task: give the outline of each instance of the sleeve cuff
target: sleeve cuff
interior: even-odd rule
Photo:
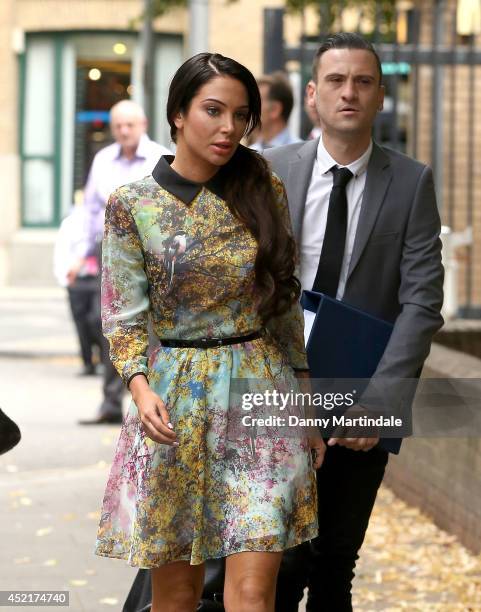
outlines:
[[[148,368],[146,364],[147,360],[146,358],[142,357],[143,358],[131,360],[125,364],[121,371],[121,376],[123,380],[127,387],[129,383],[133,376],[139,374],[143,374],[148,380]]]
[[[145,372],[136,372],[130,376],[126,382],[126,385],[128,389],[130,384],[131,380],[137,376],[144,376],[148,383],[148,378]]]

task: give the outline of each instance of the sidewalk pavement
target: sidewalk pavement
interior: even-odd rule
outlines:
[[[0,327],[0,356],[25,357],[39,358],[60,356],[76,357],[79,351],[73,323],[70,315],[66,290],[62,288],[36,288],[8,287],[0,289],[0,309],[2,325]]]
[[[101,400],[101,377],[76,377],[81,366],[75,333],[70,318],[66,296],[63,290],[11,289],[0,293],[0,370],[3,376],[0,391],[0,407],[18,423],[22,431],[22,440],[16,448],[0,457],[0,538],[2,550],[0,557],[0,590],[70,590],[70,611],[75,612],[95,612],[103,610],[120,610],[136,571],[124,562],[96,557],[93,552],[101,500],[120,427],[110,426],[83,427],[76,424],[78,419],[93,416]]]
[[[78,419],[93,416],[101,399],[101,379],[97,377],[80,378],[75,375],[80,368],[77,344],[64,290],[14,288],[0,291],[0,370],[2,374],[0,405],[21,427],[23,439],[15,449],[0,457],[0,590],[69,590],[71,612],[120,611],[136,572],[124,562],[96,557],[93,550],[102,497],[119,430],[116,426],[81,427],[76,424]],[[438,529],[415,509],[406,506],[382,486],[358,566],[354,587],[355,612],[381,611],[388,612],[461,612],[481,610],[481,558],[470,554],[451,537]]]

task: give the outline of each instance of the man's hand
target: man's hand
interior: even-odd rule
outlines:
[[[309,437],[309,444],[311,451],[314,469],[319,469],[323,463],[324,457],[326,450],[326,446],[322,438],[318,437]]]
[[[350,437],[356,432],[360,433],[360,428],[341,427],[337,427],[332,436],[328,441],[328,446],[332,446],[336,445],[343,446],[352,450],[359,451],[368,451],[378,444],[379,440],[379,436],[366,436]],[[357,405],[349,409],[343,414],[347,418],[358,418],[364,416],[368,417],[373,416],[361,406]],[[364,428],[366,432],[367,434],[367,428]]]
[[[75,263],[67,273],[67,283],[69,287],[75,284],[78,274],[83,266],[85,262],[85,258],[81,258]]]
[[[308,439],[311,452],[314,469],[319,469],[323,462],[326,450],[326,446],[323,439],[318,434],[317,428],[311,428],[312,433],[310,434]],[[309,371],[296,371],[295,375],[297,379],[304,379],[304,382],[302,386],[303,391],[306,392],[306,388],[310,393],[311,389],[309,381],[310,375]],[[314,417],[314,413],[308,415]]]
[[[361,450],[366,452],[370,450],[379,443],[379,437],[363,438],[345,438],[331,437],[328,442],[328,446],[333,446],[337,444],[353,450],[357,451]]]

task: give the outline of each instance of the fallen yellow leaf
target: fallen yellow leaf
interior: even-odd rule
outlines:
[[[49,534],[53,532],[53,528],[51,527],[44,527],[46,528],[41,528],[36,531],[36,536],[41,537],[42,537]]]
[[[84,586],[88,584],[88,581],[83,579],[72,579],[68,582],[72,586]]]
[[[113,606],[118,604],[118,599],[111,597],[106,597],[100,600],[99,599],[99,603]]]
[[[9,496],[12,497],[20,497],[25,495],[26,493],[27,492],[23,489],[16,489],[18,490],[13,490],[9,492]]]

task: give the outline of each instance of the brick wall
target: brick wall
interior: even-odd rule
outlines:
[[[210,0],[209,46],[211,50],[236,59],[244,64],[257,76],[262,74],[263,46],[263,8],[270,8],[283,7],[283,0],[239,0],[231,5],[222,0]]]
[[[4,195],[2,209],[2,222],[0,226],[0,286],[4,285],[9,275],[8,241],[10,236],[18,227],[20,212],[16,204],[19,200],[20,167],[17,152],[18,116],[18,97],[17,60],[12,47],[12,39],[15,14],[13,2],[2,0],[0,4],[0,81],[1,85],[0,90],[0,181]]]
[[[412,438],[404,441],[399,456],[391,456],[385,478],[386,484],[401,498],[420,509],[432,518],[439,527],[457,536],[464,545],[476,553],[481,552],[481,438],[477,437],[464,438]],[[426,364],[425,375],[438,378],[481,378],[481,359],[476,358],[433,343],[432,352]]]
[[[446,66],[441,69],[443,89],[442,97],[443,131],[443,165],[440,178],[442,185],[443,197],[440,201],[443,224],[451,226],[454,231],[463,231],[469,223],[468,200],[468,140],[472,136],[474,140],[473,215],[472,223],[473,231],[473,245],[471,249],[471,271],[469,280],[467,263],[469,255],[468,247],[461,248],[457,251],[459,268],[458,283],[458,301],[460,306],[466,305],[468,300],[468,282],[472,284],[472,307],[481,308],[481,285],[478,281],[481,275],[481,209],[477,204],[481,198],[481,173],[480,169],[481,133],[481,123],[476,119],[481,108],[481,65],[474,68],[475,87],[470,87],[470,69],[466,66],[458,66],[454,68]],[[431,87],[433,70],[429,65],[420,67],[418,142],[417,158],[431,165],[432,101]],[[457,0],[446,0],[442,23],[443,34],[440,43],[441,47],[450,48],[454,45],[467,44],[455,33],[455,24]],[[417,0],[416,4],[421,12],[421,25],[420,40],[421,48],[432,45],[433,36],[433,20],[432,1]],[[451,91],[455,91],[454,112],[454,131],[450,130],[452,111]],[[474,114],[470,122],[468,112],[470,101],[474,101]],[[477,35],[474,40],[474,47],[479,50],[481,46],[481,35]],[[453,156],[454,170],[451,181],[449,169],[451,155]],[[451,212],[449,208],[450,192],[452,196]]]
[[[8,2],[0,2],[0,61],[2,82],[3,86],[0,89],[0,107],[2,111],[0,114],[0,155],[10,154],[15,151],[17,143],[17,98],[16,59],[12,49],[12,29],[14,21],[14,7]]]

